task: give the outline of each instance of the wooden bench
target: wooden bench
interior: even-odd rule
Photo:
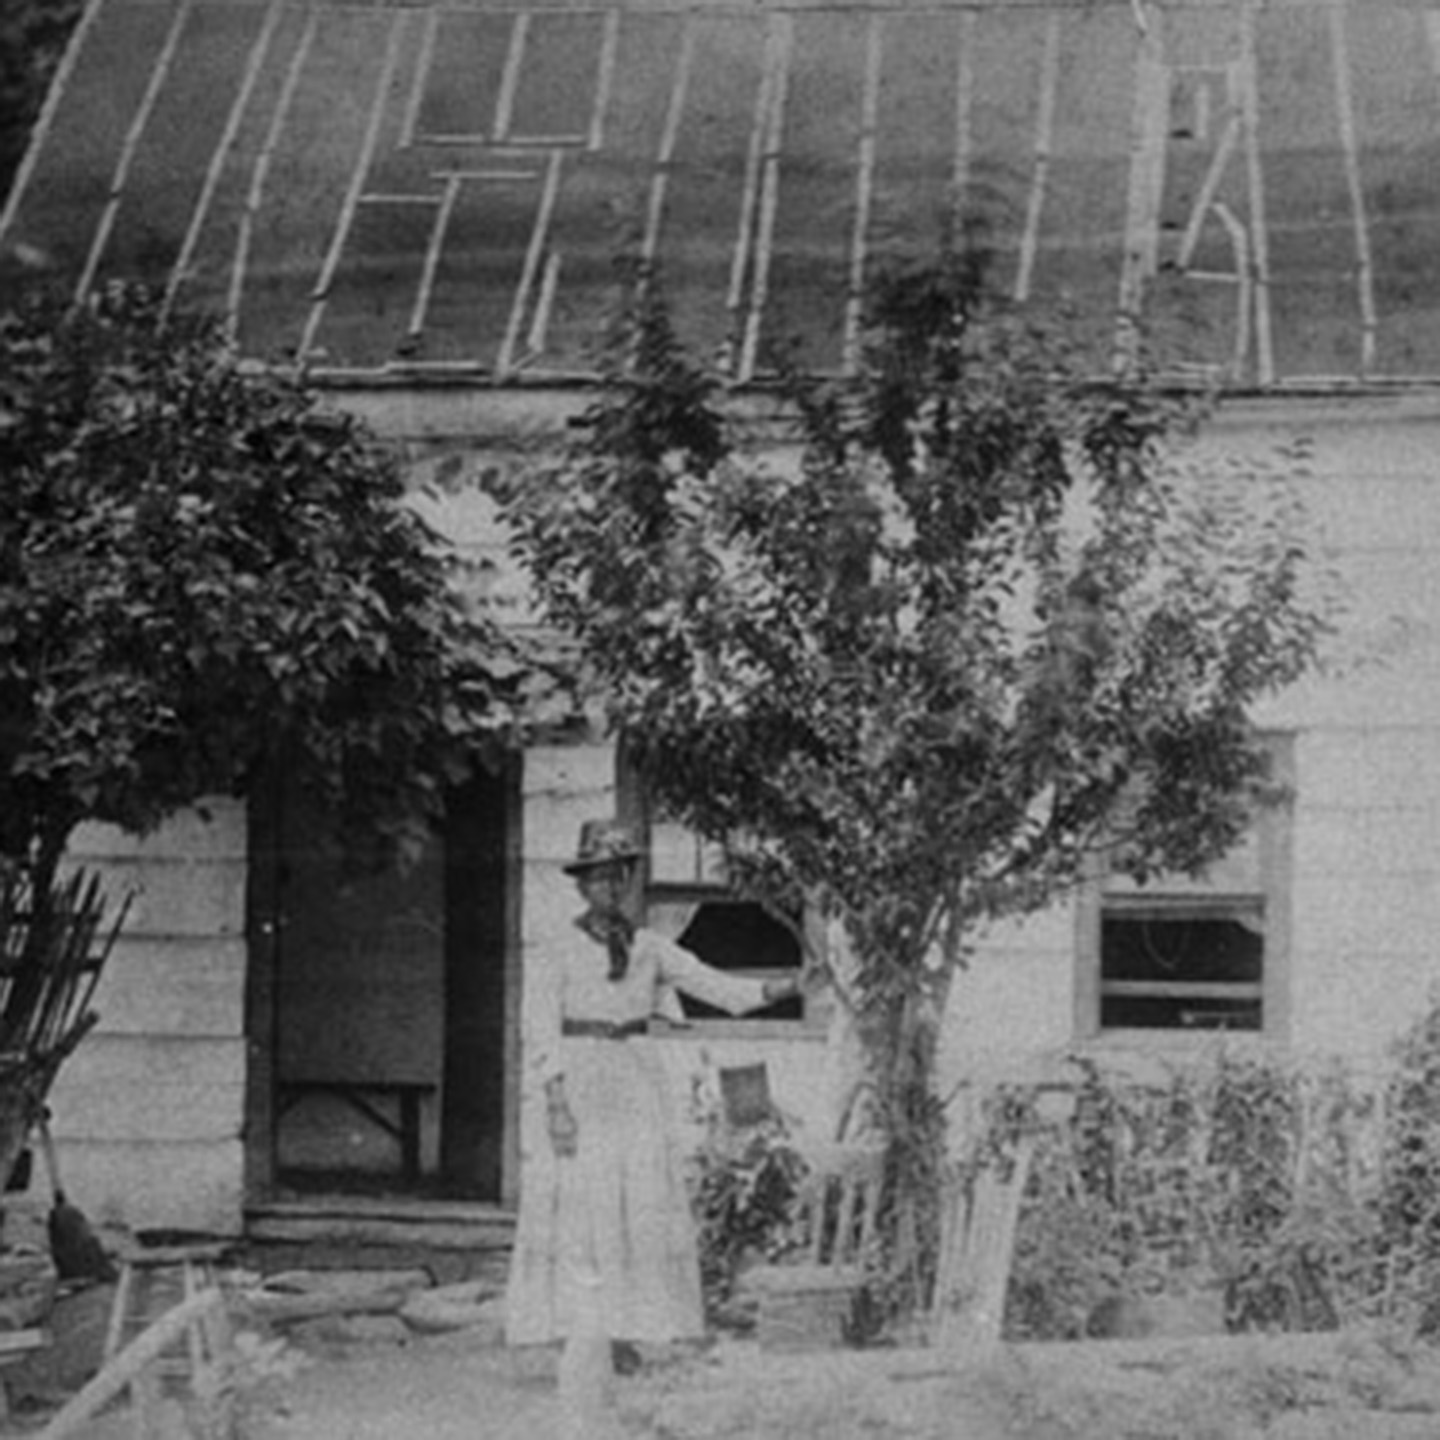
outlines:
[[[421,1172],[420,1153],[421,1102],[436,1091],[435,1083],[424,1082],[361,1080],[283,1079],[277,1083],[277,1114],[281,1117],[307,1096],[322,1095],[339,1098],[354,1111],[394,1138],[399,1143],[402,1174],[407,1181],[418,1180]],[[393,1118],[374,1103],[375,1098],[397,1101],[398,1118]]]

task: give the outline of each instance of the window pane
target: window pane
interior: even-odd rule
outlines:
[[[1103,916],[1101,930],[1101,1028],[1213,1028],[1254,1030],[1261,1028],[1264,961],[1264,934],[1256,913],[1210,914],[1127,914],[1111,912]]]
[[[710,966],[720,970],[752,972],[782,972],[799,968],[801,961],[800,947],[794,935],[756,903],[716,901],[700,904],[679,942]],[[802,999],[795,997],[750,1014],[753,1019],[803,1019]],[[680,997],[688,1018],[722,1018],[724,1013],[686,996]]]

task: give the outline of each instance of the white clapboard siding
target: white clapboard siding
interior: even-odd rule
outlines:
[[[243,937],[164,936],[156,937],[123,935],[116,944],[93,1003],[101,1018],[98,1031],[106,1035],[172,1035],[188,1037],[237,1037],[243,1034],[243,1011],[247,948]]]
[[[56,1139],[57,1155],[68,1197],[99,1227],[123,1227],[127,1229],[180,1229],[222,1235],[239,1235],[242,1222],[243,1147],[239,1139],[180,1142],[125,1139],[79,1143]],[[49,1197],[44,1181],[34,1178],[27,1200],[32,1211],[47,1205]],[[7,1233],[11,1207],[7,1202]],[[21,1208],[18,1196],[14,1208]]]
[[[65,1184],[77,1203],[106,1222],[140,1228],[179,1227],[238,1234],[241,1222],[246,1044],[244,1039],[246,818],[243,804],[222,798],[176,817],[149,835],[137,837],[103,826],[85,826],[74,836],[70,859],[101,874],[113,898],[134,894],[124,932],[112,952],[94,1003],[100,1023],[64,1065],[49,1098]]]
[[[65,1065],[50,1095],[56,1141],[198,1141],[236,1138],[241,1134],[245,1069],[245,1045],[242,1038],[135,1036],[90,1035]]]

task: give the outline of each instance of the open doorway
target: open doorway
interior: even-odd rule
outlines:
[[[498,1201],[503,1192],[506,1148],[507,969],[512,947],[512,831],[515,821],[515,776],[507,772],[481,774],[447,796],[447,814],[417,863],[404,874],[349,875],[327,819],[293,793],[277,792],[261,822],[254,863],[267,871],[252,900],[252,965],[265,969],[252,986],[251,1027],[257,1083],[252,1084],[250,1155],[252,1182],[271,1194],[346,1194]]]

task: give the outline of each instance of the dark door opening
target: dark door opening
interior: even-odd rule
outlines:
[[[351,875],[325,818],[290,794],[280,794],[263,832],[271,837],[272,883],[256,888],[271,899],[270,947],[270,991],[268,1121],[254,1128],[269,1153],[251,1168],[277,1192],[427,1196],[495,1201],[501,1196],[506,1117],[506,961],[510,932],[508,841],[513,777],[485,773],[451,793],[446,817],[417,863],[403,874]]]

